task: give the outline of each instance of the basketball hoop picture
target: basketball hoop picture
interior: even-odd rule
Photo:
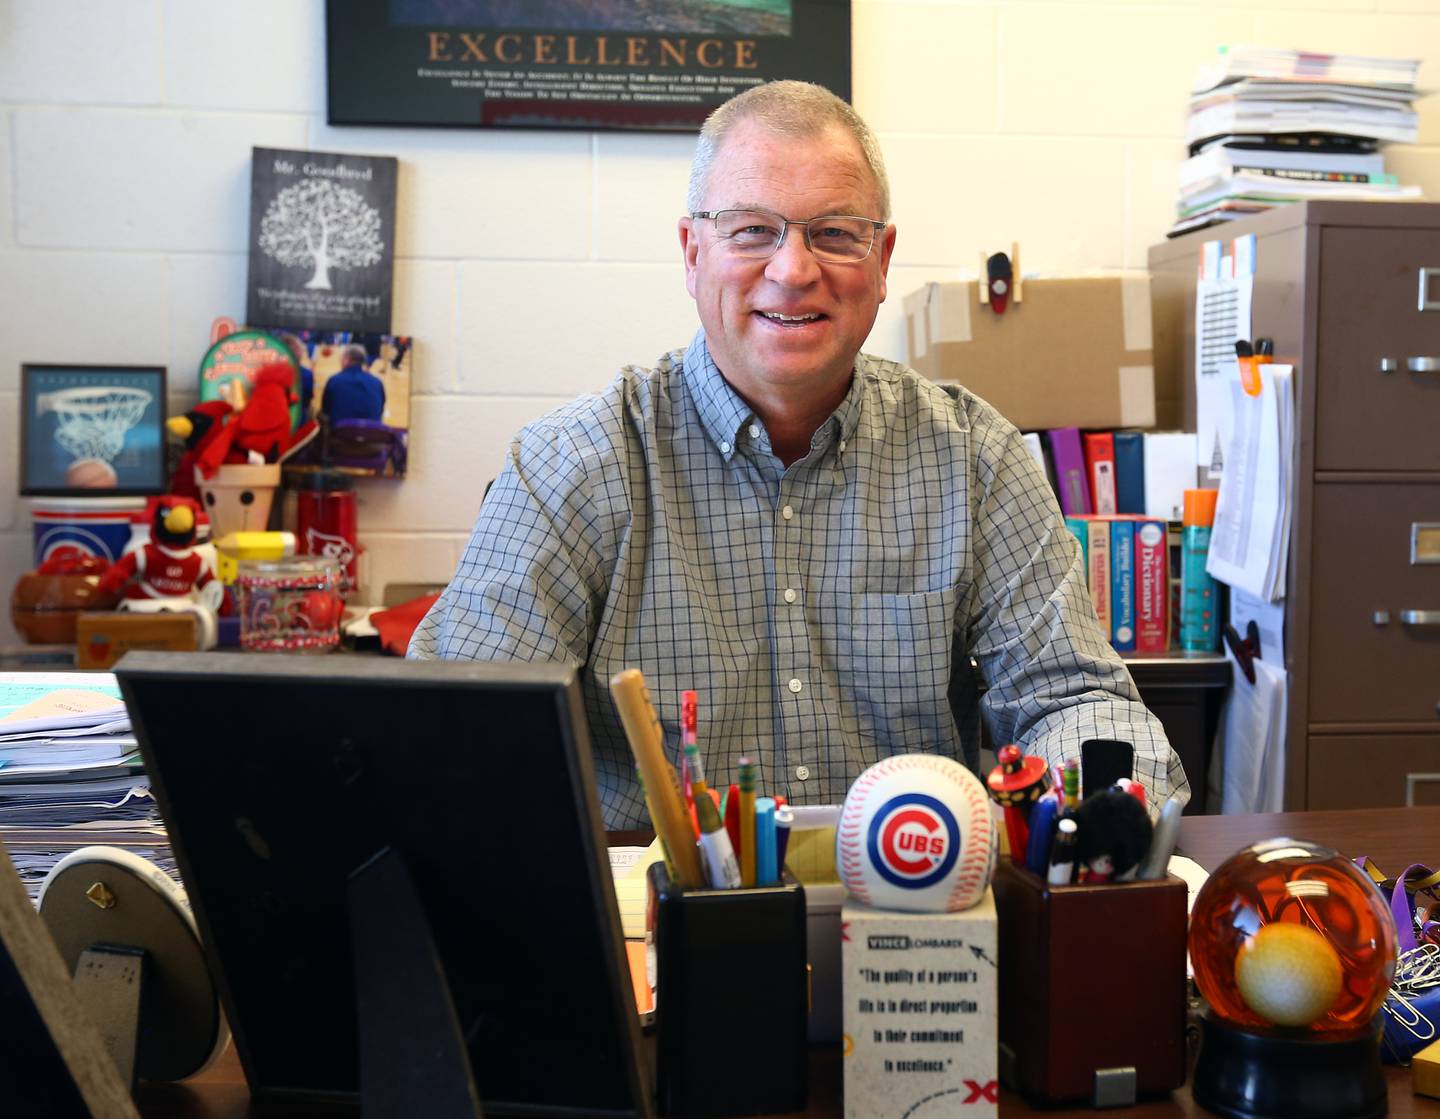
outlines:
[[[68,366],[25,364],[22,368],[20,493],[35,496],[94,496],[151,494],[162,492],[167,485],[165,432],[165,368],[157,367]]]

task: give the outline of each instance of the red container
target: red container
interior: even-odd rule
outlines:
[[[357,507],[352,477],[339,472],[322,471],[300,475],[297,496],[297,554],[327,557],[335,560],[341,568],[341,594],[348,595],[357,588]]]

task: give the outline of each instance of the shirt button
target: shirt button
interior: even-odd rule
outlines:
[[[787,504],[782,508],[781,513],[783,519],[788,520],[792,519],[794,512],[792,506]]]
[[[798,598],[797,592],[791,588],[787,588],[784,592],[784,602],[793,604]]]
[[[801,765],[796,768],[795,773],[796,778],[801,781],[804,781],[808,779],[810,774],[809,766]]]
[[[751,424],[749,428],[749,434],[752,439],[758,439],[761,433],[758,425]]]
[[[845,451],[846,447],[846,442],[842,440],[838,442],[838,450],[841,454]]]
[[[801,681],[797,678],[793,678],[789,681],[788,686],[789,690],[793,693],[798,693],[802,691],[803,685]]]
[[[729,442],[721,442],[719,446],[722,453],[728,454],[731,448]]]

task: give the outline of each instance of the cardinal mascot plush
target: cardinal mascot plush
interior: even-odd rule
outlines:
[[[193,613],[197,619],[197,642],[200,649],[214,648],[217,638],[216,616],[224,591],[195,545],[200,507],[194,500],[173,495],[150,498],[146,511],[151,539],[142,546],[127,552],[101,576],[99,587],[110,594],[125,588],[118,609],[147,613],[174,611]]]
[[[225,401],[208,401],[167,422],[168,429],[184,441],[186,449],[174,474],[172,493],[198,498],[194,477],[196,467],[205,479],[213,478],[221,465],[228,463],[271,463],[283,461],[296,453],[318,433],[318,425],[312,419],[291,432],[290,407],[297,400],[292,367],[284,362],[266,364],[257,371],[247,404],[238,413]]]

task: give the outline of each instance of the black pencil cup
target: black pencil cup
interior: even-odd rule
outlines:
[[[808,1071],[807,1024],[809,993],[806,945],[806,907],[803,887],[788,874],[778,885],[737,890],[685,889],[672,884],[663,862],[649,868],[650,910],[656,955],[657,1104],[661,1113],[680,1119],[702,1119],[799,1111],[806,1106]]]

